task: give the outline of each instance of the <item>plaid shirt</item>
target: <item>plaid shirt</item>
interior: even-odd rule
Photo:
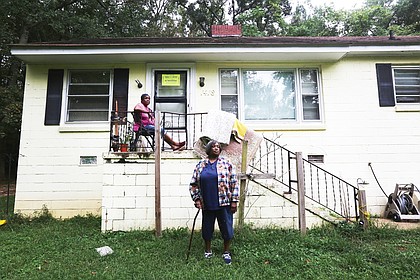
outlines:
[[[225,206],[230,205],[231,202],[239,202],[239,188],[235,168],[228,160],[221,157],[217,158],[218,189],[219,203],[220,206]],[[195,201],[202,198],[200,190],[200,175],[204,167],[209,163],[209,159],[202,159],[196,166],[194,170],[193,175],[191,179],[189,190],[193,201]]]

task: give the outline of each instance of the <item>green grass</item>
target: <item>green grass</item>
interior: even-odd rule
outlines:
[[[17,216],[12,217],[7,224],[0,227],[1,248],[0,253],[0,279],[412,279],[419,279],[418,270],[420,263],[420,230],[399,230],[385,227],[381,228],[373,227],[365,231],[351,224],[343,224],[337,227],[327,226],[310,230],[304,237],[298,231],[272,228],[260,229],[246,228],[237,233],[232,246],[233,252],[233,262],[231,266],[224,265],[221,256],[222,242],[218,234],[213,243],[215,257],[209,260],[203,259],[203,245],[199,231],[194,234],[189,262],[185,262],[190,233],[187,228],[165,230],[160,238],[156,237],[152,231],[141,231],[100,233],[100,217],[77,217],[62,221],[54,220],[46,210],[36,218],[31,220]],[[109,245],[114,250],[113,254],[102,257],[96,252],[95,248]]]

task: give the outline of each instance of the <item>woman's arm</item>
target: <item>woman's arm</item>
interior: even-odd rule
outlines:
[[[201,195],[199,183],[199,169],[200,163],[198,163],[195,168],[190,182],[189,189],[191,197],[194,202],[198,200],[201,200]]]

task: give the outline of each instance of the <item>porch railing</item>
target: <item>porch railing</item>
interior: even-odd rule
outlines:
[[[168,135],[177,142],[186,141],[186,149],[193,149],[194,144],[200,136],[199,133],[203,129],[204,117],[207,113],[193,113],[185,114],[169,112],[161,112],[161,120],[160,124],[156,124],[163,128]],[[121,144],[128,144],[128,152],[133,152],[141,150],[153,150],[153,148],[149,142],[140,140],[137,147],[133,146],[136,135],[134,131],[134,122],[133,111],[111,111],[109,152],[121,152]],[[162,140],[162,150],[170,150],[170,146]]]

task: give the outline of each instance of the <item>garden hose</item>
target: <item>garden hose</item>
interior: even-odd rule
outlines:
[[[408,194],[404,193],[397,197],[396,202],[399,207],[401,214],[409,214],[413,207],[413,203],[410,196]]]
[[[389,197],[388,196],[383,189],[378,180],[373,170],[371,163],[368,163],[368,167],[369,166],[376,181],[378,185],[382,191],[384,193],[385,197]]]

